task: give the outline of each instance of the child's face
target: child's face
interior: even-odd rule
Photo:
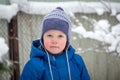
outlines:
[[[51,54],[56,54],[61,53],[64,49],[66,45],[67,39],[66,35],[62,32],[57,30],[50,30],[46,32],[45,32],[43,36],[43,39],[44,45],[48,52],[53,53]]]

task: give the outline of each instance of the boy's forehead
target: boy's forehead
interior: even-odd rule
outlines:
[[[44,33],[56,33],[65,34],[65,33],[59,30],[49,30]]]

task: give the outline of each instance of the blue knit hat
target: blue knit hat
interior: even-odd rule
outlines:
[[[42,39],[42,37],[46,31],[51,30],[58,30],[63,32],[63,34],[64,32],[67,37],[68,41],[69,41],[70,37],[71,30],[70,32],[71,28],[70,30],[71,26],[71,22],[70,19],[63,9],[61,7],[57,7],[57,8],[45,16],[43,20],[42,25],[41,37]]]

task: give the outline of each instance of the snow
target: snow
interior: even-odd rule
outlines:
[[[7,19],[7,20],[9,23],[12,18],[12,17],[16,15],[18,11],[22,11],[28,14],[37,14],[44,15],[54,9],[54,8],[59,6],[64,8],[66,12],[68,12],[71,17],[78,23],[78,26],[77,26],[73,24],[73,26],[72,31],[76,33],[85,38],[89,38],[97,40],[103,42],[107,44],[110,44],[109,48],[108,48],[110,52],[117,50],[118,51],[120,55],[120,25],[119,23],[113,26],[112,27],[108,20],[102,20],[96,21],[95,19],[91,19],[85,16],[84,16],[81,18],[88,20],[92,25],[93,23],[93,30],[89,31],[86,30],[82,24],[74,15],[74,13],[78,13],[76,12],[83,13],[88,13],[86,14],[95,13],[99,15],[97,16],[102,15],[106,12],[110,12],[111,14],[111,16],[115,16],[118,21],[120,22],[120,3],[110,2],[103,2],[105,1],[97,2],[84,2],[78,1],[60,2],[39,2],[24,0],[10,0],[11,4],[12,5],[0,5],[0,19]],[[0,58],[1,60],[1,56],[7,52],[8,48],[5,44],[5,42],[3,38],[0,38],[0,49],[1,55],[0,53]],[[75,37],[74,39],[76,39]]]
[[[83,27],[85,26],[77,26],[73,28],[72,27],[72,31],[84,37],[85,38],[89,38],[97,40],[103,42],[107,44],[110,44],[109,48],[108,46],[109,52],[117,51],[116,52],[120,54],[120,24],[114,25],[116,26],[112,26],[110,29],[110,22],[109,24],[108,20],[98,20],[100,21],[96,21],[93,25],[94,25],[94,29],[90,31],[88,31]]]
[[[104,13],[104,9],[100,8],[96,8],[98,9],[95,9],[97,14],[100,15],[102,15]]]
[[[118,24],[112,27],[112,33],[115,37],[120,36],[120,24]]]
[[[51,11],[53,9],[58,6],[63,7],[65,10],[66,11],[74,13],[78,12],[83,13],[98,13],[96,14],[101,15],[105,13],[103,12],[108,12],[112,11],[111,14],[111,15],[115,15],[119,13],[120,11],[120,3],[111,2],[109,3],[110,5],[107,4],[107,2],[85,2],[77,1],[61,2],[39,2],[24,0],[10,0],[11,4],[12,5],[0,5],[0,19],[7,19],[9,23],[9,21],[10,21],[12,17],[16,15],[18,11],[22,11],[29,14],[42,14],[42,15],[47,13]],[[120,20],[119,16],[118,18],[117,16],[118,20]],[[108,8],[109,6],[110,8],[110,9]]]
[[[116,18],[120,23],[120,14],[118,14],[117,16],[116,14]]]
[[[17,4],[13,4],[11,5],[0,5],[0,19],[7,19],[8,21],[9,23],[11,19],[11,18],[16,15],[19,9],[18,10],[18,5]]]
[[[4,38],[0,37],[0,61],[2,61],[2,56],[6,54],[8,51],[8,47],[6,43],[5,42]]]
[[[104,31],[106,33],[110,32],[109,31],[110,24],[109,24],[108,20],[101,20],[97,22],[96,21],[93,25],[94,27],[94,31]]]

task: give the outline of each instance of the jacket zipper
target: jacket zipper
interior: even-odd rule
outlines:
[[[57,57],[53,56],[53,60],[55,61],[55,64],[58,76],[58,80],[60,80],[60,75],[58,69],[57,71],[58,67],[56,63],[56,58]]]

